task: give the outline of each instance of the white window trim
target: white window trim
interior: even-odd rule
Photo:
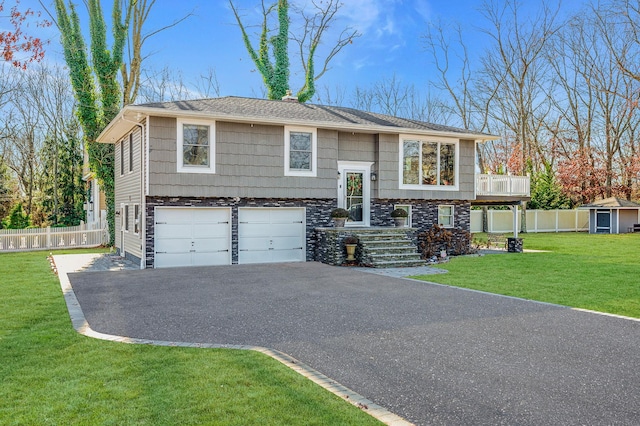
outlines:
[[[295,127],[285,126],[284,131],[284,176],[292,176],[317,177],[317,129],[309,127]],[[307,171],[303,170],[290,170],[290,132],[298,132],[311,133],[312,137],[312,159],[311,170]]]
[[[131,224],[129,220],[130,206],[129,204],[124,204],[123,213],[123,220],[124,218],[123,228],[125,233],[129,233],[130,231],[130,226]]]
[[[177,170],[178,173],[203,173],[214,174],[215,172],[216,157],[215,130],[215,121],[192,119],[187,119],[177,118],[177,136],[176,140]],[[209,166],[191,166],[183,164],[183,125],[188,124],[207,126],[209,127]]]
[[[454,228],[455,226],[455,206],[453,205],[448,204],[444,204],[442,205],[438,205],[438,225],[440,225],[444,228]],[[451,224],[449,225],[445,225],[441,223],[440,222],[440,216],[441,218],[440,209],[443,207],[451,207]]]
[[[411,227],[412,225],[412,206],[409,204],[396,204],[398,205],[394,205],[394,209],[402,208],[407,207],[408,215],[406,219],[405,227]]]
[[[128,163],[129,161],[128,168],[128,173],[133,173],[134,169],[134,149],[133,151],[134,143],[133,132],[129,134],[127,143],[128,149]]]
[[[141,215],[140,204],[135,203],[137,204],[133,204],[133,234],[136,235],[140,235]],[[136,209],[137,208],[138,213],[136,216]],[[136,232],[136,228],[137,226],[137,230]]]
[[[124,151],[125,143],[125,139],[122,139],[119,144],[120,145],[119,166],[120,166],[119,170],[119,174],[120,176],[124,176],[125,172],[125,156]]]
[[[459,158],[460,152],[460,142],[458,139],[454,139],[438,137],[428,137],[421,135],[400,135],[399,140],[399,156],[398,165],[399,189],[420,190],[445,191],[459,191],[460,177],[460,162]],[[434,185],[412,184],[403,184],[404,176],[403,177],[404,143],[405,140],[424,142],[437,142],[451,144],[455,144],[455,185]]]

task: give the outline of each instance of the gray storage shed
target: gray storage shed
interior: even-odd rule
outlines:
[[[600,233],[617,234],[634,232],[634,225],[640,224],[640,204],[615,197],[612,197],[581,206],[582,209],[589,209],[589,233]]]

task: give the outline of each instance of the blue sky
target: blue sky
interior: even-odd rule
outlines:
[[[484,24],[479,10],[483,0],[345,0],[335,30],[348,26],[358,29],[362,36],[346,48],[332,61],[332,68],[317,84],[331,89],[340,88],[349,94],[357,86],[366,87],[377,81],[395,75],[402,83],[424,88],[431,77],[432,66],[429,54],[425,51],[423,38],[429,21],[458,22],[467,32],[467,43],[476,60],[482,55],[488,40],[477,28]],[[263,93],[261,79],[246,51],[227,0],[157,0],[146,27],[147,31],[156,30],[191,12],[193,16],[178,25],[154,36],[145,45],[145,52],[148,56],[143,65],[159,69],[165,66],[182,73],[186,81],[195,80],[210,67],[216,71],[222,95],[259,96]],[[260,23],[260,0],[234,0],[247,23]],[[47,52],[47,61],[63,62],[56,29],[46,29],[44,36],[52,39]],[[291,78],[291,86],[295,92],[302,84],[302,77],[294,72]],[[39,8],[37,0],[22,0],[22,5]],[[111,0],[103,1],[106,16],[110,16]],[[568,4],[574,7],[581,1],[565,1],[563,8]],[[79,11],[84,9],[83,3],[78,1]],[[51,4],[51,0],[42,0],[45,5]],[[307,0],[290,0],[299,3]]]

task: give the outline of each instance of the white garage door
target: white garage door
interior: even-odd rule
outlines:
[[[254,263],[287,262],[306,261],[306,212],[304,208],[240,208],[238,212],[239,252],[238,264]]]
[[[231,210],[227,208],[155,208],[155,268],[187,266],[226,265],[231,263]]]

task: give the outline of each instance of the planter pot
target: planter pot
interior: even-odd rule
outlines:
[[[404,227],[406,223],[406,218],[404,217],[395,217],[397,218],[393,218],[395,226],[398,227]]]
[[[345,245],[347,253],[347,257],[346,260],[349,261],[355,261],[355,252],[357,245],[355,244],[347,244]]]
[[[346,218],[332,218],[332,219],[334,223],[334,227],[343,227],[345,226]]]

